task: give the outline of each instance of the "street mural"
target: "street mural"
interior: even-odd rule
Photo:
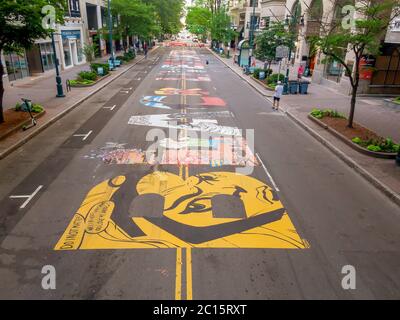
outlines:
[[[199,77],[188,78],[184,79],[187,81],[192,82],[209,82],[212,80],[208,77],[204,76],[197,76]],[[156,80],[159,81],[177,81],[182,79],[178,77],[177,77],[157,77]]]
[[[241,131],[236,127],[227,126],[219,125],[217,120],[205,119],[191,119],[186,123],[180,123],[179,119],[175,118],[172,114],[152,114],[154,115],[131,116],[127,124],[133,125],[148,126],[164,128],[177,129],[183,129],[195,131],[200,132],[206,132],[221,135],[237,136],[241,136]]]
[[[181,81],[183,87],[177,88],[165,87],[155,90],[154,95],[146,95],[140,99],[142,106],[169,110],[167,114],[134,115],[129,118],[128,125],[175,129],[180,133],[175,138],[167,137],[157,141],[153,156],[138,147],[131,147],[126,143],[110,142],[100,149],[91,151],[85,158],[101,160],[106,165],[120,164],[144,166],[158,164],[173,165],[166,172],[153,165],[149,171],[133,170],[98,183],[89,191],[56,245],[54,250],[101,249],[185,248],[267,248],[302,249],[310,247],[298,234],[286,210],[280,201],[275,190],[255,177],[234,172],[240,166],[254,167],[260,165],[238,127],[220,124],[233,117],[229,111],[209,111],[208,106],[227,107],[224,99],[210,96],[208,91],[200,88],[186,88],[186,81],[203,82],[211,81],[204,66],[194,50],[173,50],[163,64],[156,79]],[[205,133],[209,138],[194,138],[188,135],[189,131]],[[189,175],[191,166],[203,167],[205,172]],[[180,104],[167,103],[170,96],[180,97]],[[198,108],[199,112],[189,112],[193,106]]]
[[[158,96],[144,96],[139,102],[145,106],[162,109],[169,109],[167,110],[176,109],[181,109],[182,105],[167,104],[164,100],[169,97],[165,95],[163,96],[156,95]],[[200,96],[201,102],[197,103],[191,103],[190,105],[194,107],[225,107],[226,105],[225,101],[218,97],[204,96]],[[165,94],[165,91],[157,91],[157,93],[164,92]]]
[[[306,248],[307,244],[298,235],[285,209],[282,205],[273,189],[257,179],[232,172],[208,172],[191,176],[184,180],[179,176],[169,172],[155,171],[136,181],[134,175],[121,175],[102,182],[90,190],[59,241],[54,250],[98,249],[161,248],[191,247],[200,248]],[[151,203],[151,208],[136,204],[141,200],[147,204]],[[221,209],[221,201],[231,205]],[[138,206],[140,210],[134,210]]]
[[[123,147],[109,148],[101,148],[98,150],[92,150],[90,154],[86,155],[84,159],[99,159],[106,164],[161,164],[180,165],[184,164],[189,165],[201,165],[220,166],[224,165],[231,166],[254,166],[259,164],[251,150],[248,146],[246,140],[242,137],[210,137],[210,139],[185,138],[178,141],[168,138],[161,139],[157,144],[156,150],[160,152],[159,159],[161,160],[156,160],[156,154],[149,152],[146,158],[146,152],[138,148],[127,148]]]

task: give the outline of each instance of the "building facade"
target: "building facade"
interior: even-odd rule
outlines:
[[[268,27],[269,23],[279,20],[284,21],[289,21],[293,27],[289,30],[297,35],[290,61],[290,68],[297,70],[301,63],[313,81],[336,89],[346,94],[350,93],[350,83],[345,71],[341,64],[326,58],[321,52],[312,47],[309,40],[311,36],[319,34],[321,26],[320,21],[331,22],[335,19],[343,19],[342,9],[343,5],[354,5],[354,0],[261,0],[261,19],[263,27]],[[381,93],[385,94],[400,93],[400,19],[394,19],[392,26],[389,26],[385,37],[382,41],[381,55],[375,57],[369,56],[363,60],[363,65],[368,65],[373,72],[362,72],[361,77],[359,92],[376,94]],[[343,58],[351,64],[354,58],[351,52],[344,53]]]
[[[85,56],[83,52],[84,46],[88,44],[97,44],[98,49],[97,56],[102,57],[111,52],[108,39],[103,39],[100,29],[107,28],[108,22],[108,15],[107,2],[103,0],[68,0],[68,9],[64,16],[64,25],[58,25],[54,36],[56,51],[60,69],[65,70],[86,63]],[[11,84],[15,81],[28,77],[36,76],[50,72],[55,72],[55,68],[54,53],[52,45],[51,38],[45,39],[38,39],[30,49],[25,50],[20,54],[3,52],[1,56],[1,60],[5,68],[6,73],[3,80],[6,86]],[[122,49],[123,41],[113,41],[113,46],[118,51]],[[114,23],[117,23],[117,18],[114,18]],[[130,40],[132,45],[133,39]]]
[[[261,8],[261,0],[231,0],[228,4],[228,8],[231,19],[232,27],[238,34],[236,38],[230,45],[236,47],[239,42],[244,39],[249,39],[250,34],[251,24],[255,25],[253,29],[255,35],[260,31],[262,27],[260,18]]]

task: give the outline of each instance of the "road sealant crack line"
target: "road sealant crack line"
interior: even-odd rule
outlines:
[[[16,143],[9,147],[7,149],[0,153],[0,160],[4,158],[30,140],[34,137],[70,112],[92,96],[104,88],[109,84],[120,77],[131,69],[135,66],[140,62],[144,60],[144,56],[135,62],[130,66],[119,74],[105,82],[101,83],[101,85],[97,88],[84,97],[79,100],[56,115],[48,121],[35,128],[31,133],[24,137]],[[155,52],[160,47],[157,47],[152,51]]]
[[[327,140],[320,135],[318,133],[305,123],[292,114],[286,106],[283,110],[283,113],[287,115],[290,119],[302,128],[323,145],[328,149],[341,160],[361,176],[373,185],[376,189],[380,191],[396,204],[400,207],[400,195],[398,194],[389,187],[374,176],[355,161]],[[241,75],[213,52],[207,48],[207,50],[233,71],[237,75],[244,80],[261,95],[268,101],[272,103],[271,99],[267,98],[270,97],[264,93],[252,83]]]

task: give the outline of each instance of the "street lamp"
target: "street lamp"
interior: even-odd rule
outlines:
[[[113,68],[114,66],[114,54],[113,49],[112,32],[112,27],[113,27],[111,11],[110,4],[110,0],[108,0],[108,9],[109,27],[109,43],[111,54],[111,60]]]
[[[254,22],[256,3],[258,3],[258,0],[253,0],[253,12],[251,18],[250,16],[250,21],[249,40],[249,45],[251,52],[249,56],[249,67],[251,67],[251,63],[253,54],[254,46],[254,30],[255,24]]]
[[[304,15],[300,15],[300,22],[298,23],[298,12],[296,7],[294,14],[286,15],[285,21],[285,25],[288,27],[288,31],[290,34],[293,33],[293,27],[296,27],[299,23],[300,27],[304,25]],[[284,81],[284,94],[288,93],[288,89],[289,73],[290,72],[289,67],[290,62],[292,53],[292,44],[290,40],[288,58],[288,62],[286,71],[286,75]],[[295,47],[297,47],[297,40],[295,43]]]
[[[56,78],[57,93],[56,97],[65,97],[65,95],[63,91],[62,80],[59,73],[59,69],[58,67],[59,63],[56,52],[56,49],[54,37],[55,32],[51,32],[51,36],[53,52],[54,62],[55,60]]]

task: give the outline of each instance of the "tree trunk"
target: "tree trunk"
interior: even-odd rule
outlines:
[[[352,93],[351,100],[349,117],[348,122],[348,126],[349,128],[353,128],[353,122],[355,110],[357,91],[358,91],[359,81],[360,76],[359,75],[359,64],[361,59],[362,53],[361,51],[359,54],[356,54],[356,60],[355,58],[356,67],[354,79],[354,83],[352,83]]]
[[[356,85],[352,87],[352,94],[351,99],[350,110],[348,122],[348,126],[349,128],[353,128],[353,123],[355,108],[358,85],[356,87]]]
[[[3,123],[4,121],[3,108],[3,104],[4,86],[3,81],[4,69],[3,65],[0,59],[0,123]],[[1,50],[0,48],[0,52],[1,54]]]

